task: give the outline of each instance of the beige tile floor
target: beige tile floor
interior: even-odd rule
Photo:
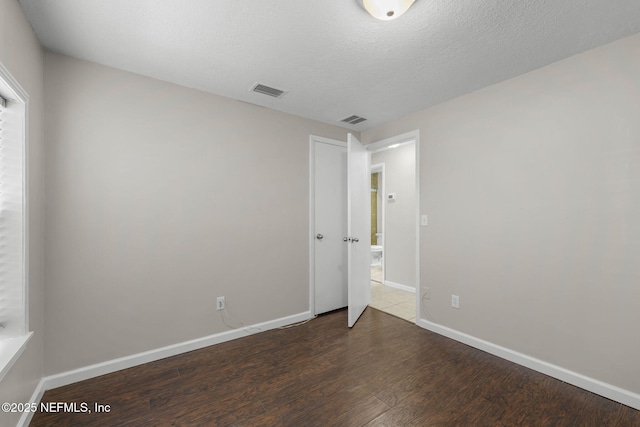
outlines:
[[[416,294],[398,289],[383,285],[380,281],[382,272],[380,267],[372,267],[371,294],[371,302],[370,306],[377,309],[415,323],[416,303]]]

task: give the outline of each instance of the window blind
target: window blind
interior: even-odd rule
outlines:
[[[3,97],[0,97],[0,276],[0,338],[6,338],[17,337],[25,334],[25,318],[24,257],[23,216],[24,218],[23,140],[22,136],[24,124],[22,110]]]

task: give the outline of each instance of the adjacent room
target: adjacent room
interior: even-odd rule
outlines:
[[[329,0],[323,1],[143,0],[0,0],[0,400],[2,425],[640,425],[640,224],[640,3],[636,0],[588,0],[501,2],[486,0]]]

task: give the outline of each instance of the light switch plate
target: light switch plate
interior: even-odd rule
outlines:
[[[457,295],[451,295],[452,300],[451,305],[454,308],[459,309],[460,305],[459,300],[459,296]]]

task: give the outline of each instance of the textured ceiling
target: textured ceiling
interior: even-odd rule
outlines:
[[[360,8],[356,0],[19,0],[43,45],[53,51],[190,87],[333,124],[353,114],[369,119],[358,125],[345,127],[359,131],[428,107],[640,31],[640,0],[417,0],[406,14],[394,21],[377,21]],[[248,91],[257,82],[289,91],[281,100]]]

